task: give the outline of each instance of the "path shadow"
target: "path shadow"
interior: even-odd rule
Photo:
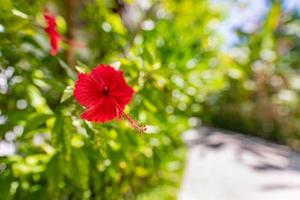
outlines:
[[[257,171],[264,172],[272,170],[283,171],[294,170],[292,171],[300,172],[300,154],[292,150],[288,147],[283,145],[275,144],[259,138],[245,135],[225,130],[218,129],[214,128],[204,127],[199,128],[190,130],[184,133],[183,137],[187,144],[191,148],[202,148],[201,155],[202,157],[206,152],[217,151],[221,150],[225,148],[229,148],[233,149],[235,156],[236,161],[241,164],[246,166],[253,170]]]
[[[265,185],[261,187],[261,190],[264,191],[282,190],[298,189],[300,189],[300,184],[268,184],[270,185]]]

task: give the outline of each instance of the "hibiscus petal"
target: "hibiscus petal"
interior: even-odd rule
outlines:
[[[131,100],[133,96],[134,92],[134,90],[130,87],[123,87],[125,88],[121,88],[123,89],[119,91],[120,90],[115,90],[110,93],[111,95],[119,105],[120,107],[124,108]]]
[[[108,65],[101,64],[92,70],[91,74],[97,81],[101,82],[106,86],[107,86],[110,92],[110,94],[116,101],[119,105],[120,107],[124,108],[131,100],[134,93],[133,89],[127,85],[127,84],[123,76],[123,73],[120,71],[115,70],[115,69]]]
[[[113,100],[110,97],[106,97],[97,105],[91,107],[84,111],[84,113],[82,113],[81,118],[93,122],[105,122],[113,120],[116,116],[117,118],[117,110]]]
[[[100,64],[92,70],[91,74],[94,78],[100,82],[101,82],[110,89],[111,88],[113,83],[114,83],[114,79],[115,79],[120,75],[123,73],[119,71],[116,71],[115,69],[108,65]]]
[[[121,107],[125,107],[131,100],[133,96],[134,92],[134,90],[130,87],[127,84],[123,76],[119,76],[117,80],[116,81],[115,80],[114,87],[110,89],[110,94],[117,102]]]
[[[99,103],[99,101],[101,101],[103,97],[99,83],[98,83],[89,76],[91,75],[79,73],[78,75],[78,79],[76,82],[74,92],[75,99],[82,105],[88,107],[96,105],[100,104]]]

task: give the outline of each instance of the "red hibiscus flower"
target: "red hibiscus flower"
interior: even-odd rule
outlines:
[[[87,108],[81,115],[81,118],[93,122],[107,122],[112,120],[116,118],[121,119],[123,115],[128,121],[132,127],[136,129],[139,133],[143,132],[146,128],[144,126],[140,126],[139,123],[132,118],[127,114],[124,111],[125,106],[130,102],[133,96],[134,91],[126,82],[121,71],[118,71],[108,65],[100,64],[92,70],[90,74],[78,73],[78,79],[75,84],[74,95],[79,104]]]
[[[46,21],[47,25],[45,29],[45,30],[49,36],[50,40],[51,50],[51,55],[56,55],[58,51],[59,44],[62,38],[61,37],[58,33],[57,30],[56,20],[55,16],[54,16],[46,9],[44,13],[44,17]]]

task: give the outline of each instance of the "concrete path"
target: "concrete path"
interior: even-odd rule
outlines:
[[[179,200],[300,200],[300,154],[294,152],[284,146],[273,144],[257,138],[242,135],[221,130],[206,128],[204,127],[196,130],[191,130],[183,134],[184,138],[189,146],[188,156],[187,161],[184,178],[179,195]]]

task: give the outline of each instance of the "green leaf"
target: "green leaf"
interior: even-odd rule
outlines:
[[[74,129],[71,122],[71,119],[62,117],[61,114],[57,114],[56,117],[53,129],[52,130],[52,141],[54,146],[61,152],[62,152],[66,160],[68,160],[70,159],[71,149],[71,133],[74,133]]]
[[[73,95],[74,85],[70,85],[72,86],[67,86],[64,91],[60,101],[60,103],[62,103],[68,99]]]
[[[13,181],[12,177],[8,176],[6,176],[2,174],[0,177],[0,185],[1,185],[0,189],[1,199],[6,200],[7,200],[11,199],[10,192],[11,182]]]
[[[13,15],[14,15],[21,18],[26,19],[28,18],[28,15],[22,12],[21,11],[14,8],[13,10],[12,8],[12,11]]]
[[[41,93],[37,87],[33,85],[28,85],[27,87],[29,98],[30,98],[32,107],[34,107],[38,113],[48,114],[52,114],[53,113],[49,106],[48,106],[45,98]]]
[[[54,126],[52,130],[52,135],[51,139],[52,143],[53,146],[58,148],[60,145],[63,133],[63,124],[62,117],[58,114],[57,113],[55,120]]]
[[[40,113],[33,113],[30,115],[29,116],[26,121],[26,126],[24,132],[24,133],[28,132],[37,128],[41,125],[45,123],[46,121],[52,117],[53,117],[53,115]]]
[[[84,189],[88,188],[89,174],[89,161],[87,155],[83,150],[82,148],[80,149],[75,148],[73,149],[72,150],[72,157],[70,163],[68,172],[68,176],[77,187],[80,188]]]
[[[145,59],[147,61],[151,64],[155,63],[154,62],[153,56],[150,52],[147,47],[144,47],[143,56]]]
[[[58,198],[59,192],[60,191],[58,185],[63,179],[63,172],[61,169],[62,165],[61,158],[59,154],[55,154],[57,155],[54,155],[47,165],[46,174],[49,181],[48,188],[51,193],[52,193],[53,197],[54,198]]]
[[[1,0],[0,3],[0,11],[3,12],[7,12],[11,10],[12,8],[12,4],[10,0]],[[3,13],[1,13],[1,18],[2,16],[2,14],[5,14]]]
[[[80,73],[88,73],[90,70],[88,66],[83,63],[79,61],[77,61],[77,65],[75,67],[76,71]]]
[[[71,68],[71,67],[66,64],[62,59],[58,59],[58,61],[60,65],[65,71],[68,75],[70,77],[74,80],[76,79],[76,74]]]
[[[265,22],[265,30],[268,31],[273,32],[277,27],[280,21],[281,11],[281,5],[277,0],[272,6],[268,14],[267,19]]]

